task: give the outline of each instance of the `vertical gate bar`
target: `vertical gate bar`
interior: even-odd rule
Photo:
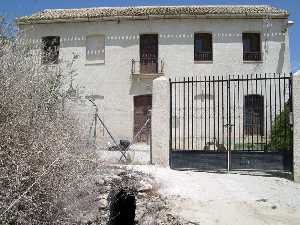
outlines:
[[[235,81],[233,81],[233,150],[235,149],[235,145],[236,133],[236,127],[235,129],[236,121],[236,88]],[[233,74],[233,80],[235,80],[235,76]]]
[[[199,96],[198,99],[198,103],[197,103],[199,108],[198,109],[198,133],[199,141],[198,145],[199,150],[202,150],[201,146],[202,142],[202,98],[201,100],[202,93],[202,89],[201,74],[198,79],[198,81],[199,81],[197,85],[198,87],[198,91],[197,91]]]
[[[293,119],[294,115],[293,114],[293,80],[292,73],[290,73],[289,82],[289,116],[289,131],[290,135],[289,142],[289,150],[288,148],[290,155],[291,153],[291,172],[294,173],[294,169],[293,165],[294,159],[293,150]],[[292,121],[290,121],[291,119]]]
[[[242,80],[242,94],[243,92],[242,101],[242,109],[243,113],[242,122],[243,123],[242,130],[242,134],[243,150],[245,150],[244,143],[245,145],[245,95],[244,80]]]
[[[248,124],[245,123],[244,127],[244,131],[245,129],[247,133],[246,136],[247,135],[246,139],[247,137],[247,147],[248,145],[247,149],[249,146],[249,136],[248,132],[249,133],[248,129],[249,131]],[[245,96],[248,96],[248,90],[249,86],[248,81],[249,81],[248,77],[248,73],[247,76],[246,83],[247,81],[246,86],[246,91],[247,95]],[[247,118],[244,118],[244,122],[246,122],[245,119]],[[244,101],[245,103],[245,99],[244,97]],[[245,111],[245,106],[244,109]]]
[[[174,122],[174,133],[175,149],[177,149],[177,125],[176,127],[177,123],[177,106],[176,108],[177,101],[176,97],[177,93],[176,88],[177,85],[176,81],[176,77],[175,76],[174,91],[175,95],[174,96],[174,103],[175,101],[174,108],[175,117]]]
[[[267,75],[265,72],[265,94],[266,98],[265,96],[266,102],[266,129],[264,130],[266,130],[265,134],[266,132],[265,139],[266,139],[265,142],[266,142],[265,145],[267,151],[268,149],[268,104],[267,89]]]
[[[284,139],[288,138],[287,137],[287,124],[288,118],[285,117],[287,117],[285,112],[284,116],[285,114],[284,123]],[[283,91],[283,96],[284,108],[285,108],[286,102],[285,98],[286,94],[286,78],[284,78],[283,81],[284,88]],[[286,74],[284,74],[284,77],[286,77]],[[287,109],[283,109],[285,110]]]
[[[215,107],[215,78],[213,75],[213,119],[214,129],[213,127],[214,131],[213,130],[214,134],[214,138],[213,136],[214,142],[214,150],[217,150],[215,149],[216,145],[216,122]]]
[[[229,147],[230,149],[229,142],[229,114],[228,112],[229,106],[228,102],[229,104],[229,79],[227,79],[226,84],[226,130],[227,136],[226,135],[227,150],[227,170],[229,173]]]
[[[170,132],[169,136],[170,134],[169,149],[169,154],[171,153],[172,147],[172,84],[171,79],[169,79],[170,87],[170,107],[169,105],[170,109],[170,116],[169,125]],[[171,158],[172,157],[169,157],[169,164],[171,161],[170,162]]]
[[[278,74],[279,78],[278,82],[279,96],[279,124],[281,124],[282,120],[282,112],[281,114],[282,110],[281,103],[282,102],[281,87],[281,73]],[[283,139],[282,138],[282,134],[280,131],[279,140],[280,144]]]
[[[219,89],[220,87],[219,76],[217,77],[218,83],[217,81],[218,87],[218,93],[217,91],[218,95],[218,102],[217,106],[218,106],[217,108],[218,112],[217,117],[218,115],[218,120],[217,127],[218,129],[217,134],[218,132],[217,137],[217,144],[220,145],[220,132],[219,134],[220,130],[220,101],[219,96],[220,98],[219,94],[220,96],[220,89]]]
[[[260,127],[261,125],[260,130],[261,128],[260,133],[260,142],[261,148],[263,147],[263,143],[264,129],[263,130],[264,126],[264,107],[262,110],[262,124],[261,122]],[[262,102],[264,106],[264,99],[265,97],[263,95],[263,83],[262,76],[261,72],[259,76],[260,82],[260,87],[261,91],[260,94],[263,98],[263,102]],[[261,150],[263,150],[262,148]]]
[[[204,100],[205,105],[204,108],[204,118],[205,116],[204,121],[204,147],[206,144],[206,122],[207,124],[206,117],[206,98],[207,100],[206,93],[206,88],[207,90],[206,85],[206,75],[205,78],[204,83],[205,81],[204,89],[205,93]]]
[[[191,142],[192,146],[192,150],[193,150],[193,146],[194,140],[193,142],[194,138],[194,131],[193,133],[194,127],[194,95],[193,91],[194,87],[193,76],[192,78],[192,82],[191,80],[192,86],[192,100],[191,98],[192,102],[192,115],[191,113],[192,119],[192,125],[191,123],[192,127],[192,131],[191,129],[192,135],[192,144]]]
[[[231,105],[230,98],[230,74],[227,83],[227,115],[228,120],[227,121],[227,134],[228,142],[227,140],[228,145],[227,162],[227,170],[230,171],[231,163],[230,155],[231,147],[231,112],[230,103]]]
[[[190,145],[190,79],[188,76],[187,86],[188,90],[187,91],[188,95],[187,102],[188,100],[187,115],[187,120],[188,118],[187,124],[188,128],[187,133],[188,137],[187,135],[188,141],[187,139],[188,143],[188,150],[190,147],[189,143]]]
[[[251,149],[254,150],[254,118],[255,114],[252,110],[251,122]],[[254,97],[255,98],[253,94],[254,93],[253,86],[253,76],[251,73],[250,77],[251,81],[251,101],[252,109],[254,108],[254,103],[255,105],[254,99],[255,101]]]
[[[179,82],[178,85],[178,112],[179,116],[178,125],[178,140],[179,144],[178,142],[179,149],[181,149],[181,140],[180,142],[181,136],[181,125],[180,127],[181,119],[181,103],[180,98],[181,100],[180,88],[181,86]]]
[[[183,149],[185,149],[185,125],[186,127],[185,123],[186,121],[185,122],[186,118],[185,120],[186,111],[185,104],[186,106],[185,101],[186,101],[185,98],[186,97],[185,90],[186,80],[185,82],[185,78],[184,76],[183,83],[183,112],[184,110],[183,114],[184,112],[183,119]]]
[[[203,93],[203,89],[202,84],[203,86],[202,80],[200,75],[199,80],[199,92],[201,97],[200,100],[200,127],[199,131],[200,139],[200,144],[201,142],[200,149],[202,150],[203,134],[203,108],[202,110],[203,106],[203,100],[202,102]]]
[[[225,117],[224,116],[224,80],[222,75],[222,81],[221,79],[222,85],[221,83],[222,90],[221,94],[222,93],[221,99],[222,97],[222,142],[225,146],[224,129],[224,124],[225,126],[224,121]]]
[[[238,139],[239,147],[240,149],[240,145],[241,141],[240,142],[241,134],[241,122],[240,107],[241,107],[240,104],[240,86],[239,88],[240,82],[240,78],[238,73],[237,78],[237,87],[238,85],[237,89],[239,90],[237,90],[238,94],[237,92],[238,100],[237,98],[238,104],[238,117],[239,129],[238,127],[239,132]],[[239,148],[238,150],[240,150]]]
[[[209,77],[208,86],[209,84],[208,89],[209,93],[208,94],[208,142],[212,141],[211,140],[211,134],[210,136],[211,130],[210,123],[211,115],[211,111],[210,107],[211,103],[210,97],[211,99],[211,87],[210,89],[211,83],[211,79],[209,75]]]
[[[201,143],[201,103],[200,99],[201,87],[201,76],[200,79],[197,75],[196,80],[196,93],[197,91],[196,97],[197,95],[196,102],[196,106],[197,110],[196,117],[197,121],[196,125],[197,125],[196,131],[197,139],[197,150],[199,150],[201,149],[199,143]]]
[[[194,97],[196,102],[195,105],[196,103],[195,112],[195,117],[196,123],[195,122],[196,127],[195,125],[196,139],[196,151],[198,148],[198,98],[197,100],[198,96],[198,86],[197,88],[198,84],[197,82],[198,80],[196,75],[195,80],[195,86],[196,90],[195,90],[196,92],[195,97]]]
[[[270,136],[272,139],[272,89],[271,91],[272,84],[272,80],[270,76],[269,83],[269,94],[270,94],[269,98],[270,112],[270,116],[269,114],[270,118],[270,125],[269,123],[270,129]],[[271,145],[270,147],[272,147]]]
[[[275,90],[274,97],[275,101],[274,99],[275,103],[274,110],[275,110],[274,117],[274,123],[275,123],[277,116],[277,94],[276,79],[276,73],[274,73],[274,86]],[[275,132],[274,134],[277,138],[278,136],[278,130],[275,129],[274,132]]]
[[[227,152],[227,170],[229,173],[229,147],[230,149],[229,144],[229,119],[228,115],[229,116],[228,110],[229,106],[228,108],[229,95],[228,97],[229,89],[229,79],[227,79],[226,84],[226,126],[225,124],[226,128],[227,137],[226,135]]]
[[[256,150],[259,150],[258,144],[259,140],[258,142],[259,137],[258,137],[260,133],[259,130],[261,123],[261,121],[260,114],[256,117],[260,117],[258,118],[257,118],[256,139]],[[258,94],[258,74],[256,74],[255,79],[255,92],[257,96]],[[260,100],[262,98],[259,98],[259,102]],[[259,107],[259,111],[260,113],[260,109]]]
[[[254,138],[254,115],[255,115],[253,111],[252,110],[251,123],[251,148],[253,151],[254,142],[253,144]],[[251,91],[250,96],[251,94],[251,104],[253,110],[253,108],[255,103],[254,101],[254,97],[253,92],[254,94],[253,85],[253,74],[250,74],[250,81]]]

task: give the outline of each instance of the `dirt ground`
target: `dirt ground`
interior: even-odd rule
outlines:
[[[300,185],[284,178],[274,177],[269,177],[262,174],[226,174],[188,171],[179,171],[153,166],[129,166],[131,169],[143,172],[154,177],[159,186],[158,192],[167,199],[169,206],[172,210],[172,214],[178,216],[186,221],[190,221],[189,224],[220,225],[300,225]]]

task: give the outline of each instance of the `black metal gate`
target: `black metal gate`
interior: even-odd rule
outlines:
[[[170,81],[170,167],[180,169],[217,170],[261,170],[292,171],[292,141],[292,79],[291,74],[256,74],[243,76],[213,76],[200,78],[196,77]]]

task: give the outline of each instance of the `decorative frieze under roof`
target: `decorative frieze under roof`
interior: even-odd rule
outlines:
[[[285,9],[280,9],[267,5],[219,5],[203,6],[197,5],[199,6],[156,6],[122,7],[108,7],[90,8],[68,9],[49,9],[32,14],[34,15],[21,17],[17,19],[18,24],[48,23],[61,22],[71,22],[86,21],[107,20],[134,19],[143,19],[152,17],[163,18],[172,18],[176,17],[187,18],[191,17],[215,18],[222,18],[226,17],[233,18],[262,18],[266,17],[271,18],[288,18],[288,13]]]

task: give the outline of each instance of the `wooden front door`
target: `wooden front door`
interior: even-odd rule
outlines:
[[[158,35],[156,34],[142,34],[144,35],[140,35],[140,72],[146,74],[157,73],[158,71]]]
[[[134,96],[134,136],[139,132],[146,122],[150,115],[149,109],[150,111],[152,107],[152,95],[143,95],[141,96]],[[150,136],[151,122],[148,122],[147,126],[146,126],[138,136],[136,140],[138,142],[145,142],[149,144],[150,142]]]

